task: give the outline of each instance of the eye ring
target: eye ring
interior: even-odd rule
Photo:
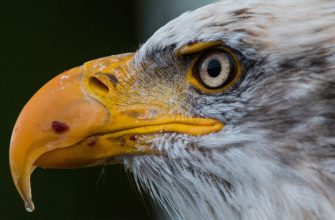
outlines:
[[[196,77],[202,85],[209,89],[218,89],[226,85],[233,79],[236,69],[234,61],[230,54],[223,50],[210,51],[212,52],[207,53],[199,58],[196,64],[193,71]]]
[[[227,49],[223,49],[219,48],[208,51],[203,52],[201,55],[197,56],[194,62],[188,75],[188,81],[195,85],[199,89],[207,93],[216,93],[225,91],[237,82],[241,77],[241,66],[237,56]]]

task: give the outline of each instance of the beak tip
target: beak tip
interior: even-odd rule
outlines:
[[[26,211],[31,212],[33,212],[35,208],[33,201],[31,199],[25,202],[25,207]]]
[[[24,202],[24,204],[26,211],[31,212],[33,212],[35,208],[34,204],[32,200],[31,188],[30,181],[30,174],[28,175],[22,175],[17,178],[17,174],[16,176],[15,174],[19,173],[12,170],[13,179],[16,187],[20,195]],[[30,173],[31,173],[33,169],[32,169]]]

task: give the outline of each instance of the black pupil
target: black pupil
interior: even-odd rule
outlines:
[[[213,77],[217,77],[220,74],[221,70],[221,64],[217,59],[214,59],[210,60],[207,67],[207,71],[209,75],[209,76]]]

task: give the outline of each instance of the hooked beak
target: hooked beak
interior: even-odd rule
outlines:
[[[99,165],[108,163],[112,157],[127,155],[152,154],[160,154],[151,150],[149,142],[139,141],[136,137],[161,132],[175,132],[193,135],[202,135],[218,131],[223,127],[222,123],[213,119],[187,117],[169,113],[168,107],[159,103],[139,104],[127,102],[132,83],[136,78],[130,73],[133,54],[124,54],[99,59],[88,62],[81,66],[67,71],[57,76],[41,88],[24,107],[18,118],[13,131],[10,146],[10,166],[13,179],[17,189],[24,201],[28,211],[34,211],[34,206],[32,199],[30,181],[30,177],[35,167],[50,168],[75,168]]]

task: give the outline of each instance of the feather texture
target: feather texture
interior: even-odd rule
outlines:
[[[209,5],[194,11],[185,13],[158,30],[139,50],[132,65],[145,73],[139,81],[138,87],[141,92],[135,95],[137,102],[143,101],[149,98],[162,99],[177,111],[187,115],[197,115],[219,119],[227,124],[221,132],[201,137],[195,137],[179,134],[157,134],[152,144],[153,148],[165,152],[166,156],[141,156],[124,158],[125,165],[135,175],[139,188],[150,194],[157,203],[166,210],[167,216],[173,219],[248,219],[252,220],[267,219],[335,219],[335,2],[330,0],[283,0],[273,1],[251,0],[247,1],[235,0],[228,0]],[[236,51],[243,66],[245,77],[236,87],[220,95],[203,94],[182,84],[188,66],[175,56],[177,48],[192,42],[222,40],[226,46]]]

